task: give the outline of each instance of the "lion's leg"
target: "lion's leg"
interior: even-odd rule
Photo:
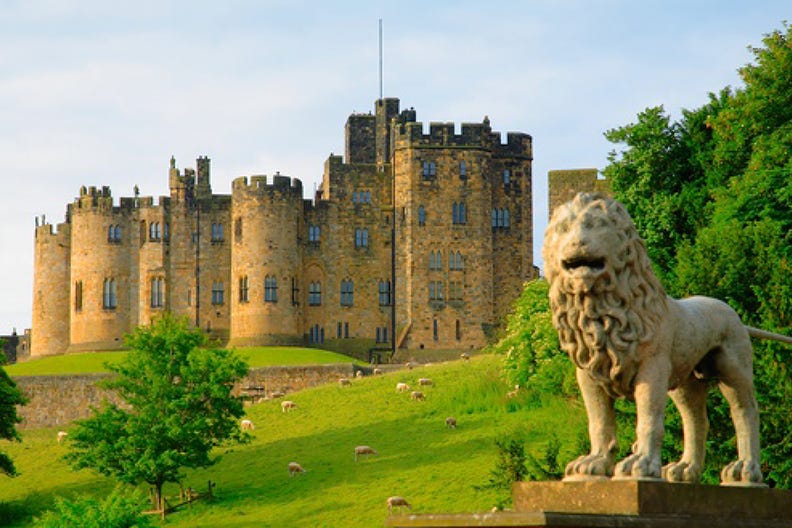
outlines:
[[[668,365],[662,361],[653,361],[644,364],[639,372],[636,381],[634,393],[637,416],[636,439],[633,449],[633,454],[620,461],[615,467],[614,476],[621,478],[656,479],[661,478],[661,450],[664,431],[664,415],[667,398]]]
[[[706,408],[707,383],[692,376],[687,381],[676,389],[669,393],[679,411],[682,418],[684,434],[684,449],[682,457],[679,461],[665,465],[662,470],[663,478],[669,481],[696,483],[700,480],[705,454],[705,442],[709,425]]]
[[[721,353],[717,359],[717,366],[720,379],[719,387],[729,404],[737,440],[738,460],[727,465],[721,472],[722,484],[739,485],[762,485],[762,476],[760,466],[759,422],[758,405],[755,398],[750,351],[750,344],[747,344],[747,360],[745,354],[728,354],[728,349]]]
[[[617,448],[615,412],[612,398],[583,370],[577,369],[576,374],[578,383],[582,394],[588,417],[588,427],[591,446],[590,454],[581,456],[568,464],[565,471],[565,480],[573,480],[608,477],[612,475]]]

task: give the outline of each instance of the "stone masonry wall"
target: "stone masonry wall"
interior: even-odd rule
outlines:
[[[67,427],[72,421],[87,418],[90,414],[92,407],[99,407],[105,398],[115,401],[114,395],[98,387],[96,383],[108,379],[111,374],[88,374],[82,375],[48,376],[33,376],[15,377],[14,380],[29,400],[28,404],[19,409],[23,420],[19,429],[50,427]],[[268,396],[275,392],[289,393],[329,382],[335,382],[342,377],[351,378],[359,368],[351,364],[331,364],[324,365],[254,368],[238,385],[235,392],[240,393],[247,387],[263,387],[262,395]]]
[[[550,216],[556,207],[572,199],[579,192],[598,192],[606,194],[611,194],[609,180],[598,180],[598,172],[596,168],[584,169],[554,170],[548,171],[549,214]]]

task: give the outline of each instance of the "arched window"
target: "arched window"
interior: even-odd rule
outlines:
[[[420,226],[424,226],[426,221],[426,215],[424,206],[420,205],[418,209],[418,225]]]
[[[317,306],[321,305],[322,301],[321,296],[321,283],[317,281],[315,282],[311,282],[309,286],[309,306]]]
[[[151,287],[150,304],[152,308],[161,308],[164,303],[164,279],[160,277],[156,277],[151,279]]]
[[[277,302],[277,280],[275,276],[266,275],[265,280],[265,302]]]
[[[103,309],[115,309],[117,306],[117,296],[116,283],[115,279],[111,278],[105,278],[103,285]]]

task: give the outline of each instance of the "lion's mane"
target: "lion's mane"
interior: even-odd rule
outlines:
[[[619,202],[598,194],[580,193],[571,201],[556,209],[547,227],[543,249],[545,273],[550,285],[549,299],[553,314],[553,323],[558,332],[561,346],[579,368],[584,369],[614,397],[631,397],[643,343],[651,340],[655,329],[667,310],[667,297],[661,284],[654,274],[643,242],[625,208]],[[581,222],[590,222],[592,215],[615,231],[620,243],[618,248],[611,248],[604,260],[604,267],[594,283],[584,287],[563,266],[564,244],[570,243],[568,234],[572,228],[583,229]]]

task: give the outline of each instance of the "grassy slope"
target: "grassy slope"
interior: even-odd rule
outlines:
[[[4,367],[10,376],[19,376],[90,373],[95,372],[106,372],[105,363],[113,363],[121,360],[127,355],[123,350],[113,352],[92,352],[46,357]],[[353,362],[353,358],[332,352],[316,349],[293,347],[250,347],[237,349],[240,355],[248,361],[251,367],[257,367],[277,365],[293,365]]]
[[[554,430],[568,448],[585,428],[585,413],[577,406],[549,396],[543,406],[530,405],[526,396],[506,400],[507,385],[499,379],[499,357],[480,356],[467,363],[458,362],[354,380],[351,387],[324,386],[289,395],[300,407],[284,415],[277,400],[249,407],[248,416],[257,424],[250,444],[221,450],[222,460],[214,467],[189,473],[184,483],[201,491],[209,478],[217,483],[215,503],[202,502],[168,517],[168,527],[220,527],[239,528],[249,526],[327,527],[381,527],[386,516],[385,499],[392,494],[404,495],[413,505],[413,512],[453,512],[489,510],[497,499],[496,491],[475,491],[472,485],[486,483],[496,460],[495,437],[519,431],[528,439],[528,449],[538,455]],[[76,492],[106,494],[112,482],[89,471],[71,472],[59,458],[68,449],[55,443],[55,430],[25,431],[23,443],[0,446],[13,457],[22,475],[16,479],[0,478],[0,498],[6,502],[0,509],[0,525],[3,507],[12,512],[39,510],[50,505],[53,495],[72,495]],[[395,393],[395,384],[401,380],[416,386],[417,377],[431,377],[436,385],[425,388],[426,402],[411,402],[407,393]],[[354,463],[353,447],[364,443],[377,449],[380,455]],[[302,464],[308,473],[289,479],[286,467],[291,460]],[[448,415],[457,417],[459,429],[449,431],[443,422]],[[21,520],[12,526],[30,526]],[[173,494],[175,485],[165,491]]]

